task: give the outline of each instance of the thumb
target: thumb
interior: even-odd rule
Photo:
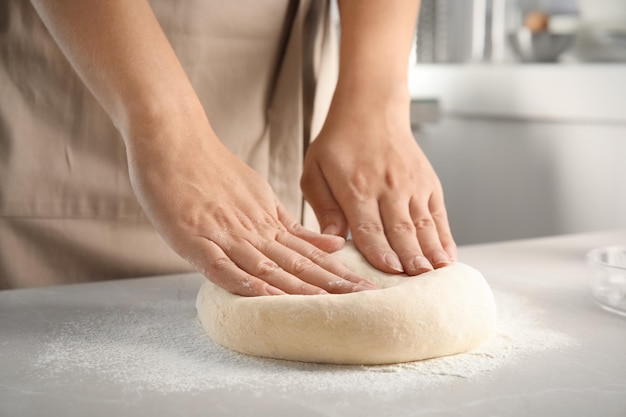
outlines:
[[[329,185],[320,169],[317,165],[313,170],[309,171],[307,175],[302,177],[301,185],[304,196],[311,206],[318,220],[322,234],[336,235],[345,238],[347,235],[349,228],[347,221],[340,206],[335,198]]]

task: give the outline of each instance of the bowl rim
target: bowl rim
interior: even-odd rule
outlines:
[[[586,257],[589,262],[595,265],[618,270],[626,271],[626,265],[618,265],[605,262],[599,259],[599,255],[605,253],[620,251],[626,253],[626,245],[614,245],[608,246],[595,248],[586,253]]]

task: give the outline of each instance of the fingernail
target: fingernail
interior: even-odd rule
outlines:
[[[362,287],[366,287],[368,289],[379,289],[379,287],[373,283],[368,281],[367,281],[364,280],[359,282],[358,286]]]
[[[339,227],[333,224],[329,224],[331,225],[328,225],[323,229],[322,234],[334,235],[338,235],[339,233]]]
[[[450,259],[447,254],[441,251],[442,252],[437,252],[433,254],[432,261],[433,266],[442,266],[447,265],[450,263]]]
[[[419,255],[414,258],[413,259],[412,264],[415,270],[419,273],[430,271],[434,268],[432,266],[429,262],[424,256]]]
[[[370,291],[378,288],[372,288],[368,286],[362,285],[355,285],[353,288],[354,293],[355,292],[368,291]]]
[[[286,295],[286,293],[279,289],[269,285],[265,287],[266,292],[271,295]]]
[[[403,268],[401,263],[397,256],[394,254],[385,254],[383,258],[384,262],[392,269],[398,272],[403,272]]]

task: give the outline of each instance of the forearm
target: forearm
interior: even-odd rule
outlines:
[[[160,27],[146,0],[53,0],[31,0],[45,24],[79,75],[108,113],[126,140],[137,132],[159,124],[167,117],[183,111],[201,112],[201,106],[179,62]]]
[[[419,0],[392,0],[388,1],[366,0],[339,0],[341,25],[340,68],[338,87],[338,93],[357,93],[366,91],[381,90],[391,93],[406,93],[407,85],[407,68],[409,55],[419,9]]]

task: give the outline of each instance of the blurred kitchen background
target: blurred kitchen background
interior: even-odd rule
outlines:
[[[466,244],[619,228],[626,228],[626,0],[423,0],[410,70],[413,127],[417,139],[435,168],[443,184],[450,221],[457,243]]]

